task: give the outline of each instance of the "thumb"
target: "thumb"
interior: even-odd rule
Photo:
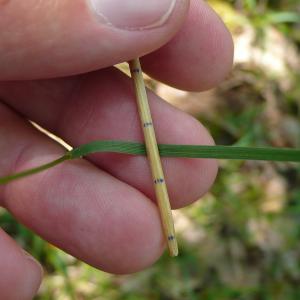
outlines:
[[[172,38],[184,20],[189,6],[189,0],[73,0],[56,1],[50,0],[14,0],[5,0],[0,2],[0,80],[34,79],[70,75],[86,72],[105,67],[131,59],[135,57],[144,55],[160,47]]]

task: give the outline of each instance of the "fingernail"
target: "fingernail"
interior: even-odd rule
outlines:
[[[23,248],[22,251],[23,249],[23,253],[29,264],[33,265],[36,270],[38,270],[38,272],[41,278],[42,277],[43,277],[44,272],[42,267],[40,263],[32,256],[26,251]]]
[[[27,261],[27,268],[26,268],[28,276],[27,276],[25,282],[24,280],[24,284],[23,291],[24,299],[26,298],[31,299],[35,295],[39,288],[41,283],[41,280],[43,276],[43,269],[41,265],[29,254],[24,250],[23,251],[24,255]]]
[[[91,7],[101,21],[108,25],[122,29],[131,30],[140,30],[149,29],[161,26],[166,23],[175,8],[176,0],[149,0],[145,1],[129,0],[89,0]]]

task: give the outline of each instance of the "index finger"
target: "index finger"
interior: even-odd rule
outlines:
[[[205,1],[199,0],[191,0],[189,13],[181,29],[169,43],[158,50],[142,58],[144,71],[154,78],[167,84],[183,90],[200,91],[214,87],[224,79],[232,68],[233,58],[233,44],[231,35],[222,21],[209,5]]]

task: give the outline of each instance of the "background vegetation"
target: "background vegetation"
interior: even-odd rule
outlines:
[[[141,273],[129,276],[112,276],[96,270],[76,260],[43,241],[19,224],[5,211],[0,211],[0,225],[43,264],[46,273],[44,282],[36,299],[44,300],[81,299],[140,300],[225,299],[253,300],[300,299],[300,166],[295,164],[252,162],[234,162],[222,161],[218,179],[210,193],[195,205],[176,212],[176,221],[180,237],[181,255],[176,260],[163,257],[155,266]],[[153,82],[150,83],[156,91],[175,105],[199,118],[211,131],[218,144],[236,144],[246,146],[273,146],[300,147],[300,4],[298,0],[233,0],[229,1],[211,0],[211,4],[224,18],[234,36],[236,47],[235,67],[227,81],[215,90],[199,94],[181,92]]]

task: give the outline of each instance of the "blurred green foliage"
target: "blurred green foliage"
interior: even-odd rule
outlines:
[[[223,299],[254,300],[300,299],[300,165],[257,162],[232,162],[222,161],[218,178],[211,192],[195,205],[180,211],[176,216],[180,233],[180,255],[176,260],[165,256],[153,267],[138,274],[127,276],[112,276],[96,270],[78,261],[45,242],[15,221],[13,217],[4,210],[0,210],[0,224],[23,247],[42,263],[46,272],[44,282],[36,299],[44,300],[59,299],[164,300],[200,299],[211,300]],[[231,76],[215,91],[216,103],[210,108],[211,114],[198,112],[198,117],[210,130],[218,144],[236,144],[246,146],[260,146],[264,145],[294,147],[300,147],[300,79],[299,68],[294,64],[286,64],[287,68],[283,76],[271,73],[268,68],[262,65],[245,62],[236,64]],[[285,42],[295,50],[297,60],[299,58],[300,36],[300,4],[298,0],[233,0],[229,1],[211,0],[210,3],[222,16],[235,36],[239,35],[249,26],[255,31],[255,38],[251,46],[262,48],[268,53],[270,46],[264,40],[270,28],[283,36]],[[182,230],[179,226],[182,222],[188,225]]]

